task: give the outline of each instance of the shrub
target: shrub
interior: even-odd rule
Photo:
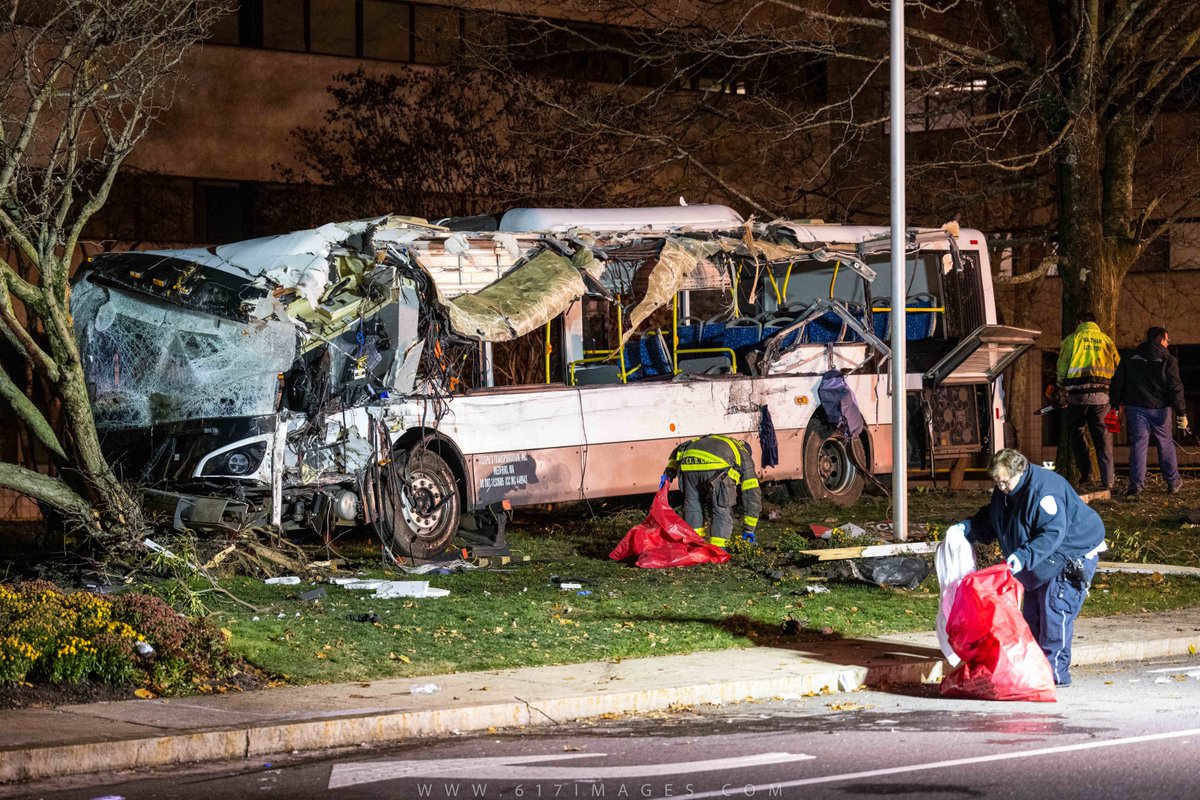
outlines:
[[[227,651],[222,633],[209,623],[185,619],[159,598],[133,593],[110,598],[87,592],[64,593],[51,583],[41,580],[0,587],[0,683],[43,681],[58,684],[94,680],[112,684],[148,683],[160,695],[190,691],[194,685],[217,683],[237,673],[241,662]],[[134,645],[143,640],[155,648],[152,657],[139,656]]]
[[[91,678],[117,683],[128,682],[133,677],[132,646],[139,637],[138,632],[126,623],[113,618],[111,602],[101,596],[85,592],[66,594],[47,581],[34,581],[12,586],[0,585],[0,627],[6,634],[0,642],[0,681],[11,683],[29,679],[60,683],[74,683]]]
[[[114,614],[140,631],[144,640],[154,647],[155,653],[150,671],[152,686],[160,693],[171,693],[185,690],[196,684],[222,681],[237,673],[241,661],[227,651],[225,638],[216,627],[203,620],[191,620],[181,615],[159,598],[144,594],[124,594],[113,599]]]

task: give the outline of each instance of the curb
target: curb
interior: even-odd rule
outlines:
[[[520,700],[446,708],[381,711],[364,714],[268,722],[258,725],[211,728],[154,736],[0,749],[0,784],[37,780],[50,777],[253,757],[296,751],[308,751],[495,729],[544,726],[605,715],[634,714],[665,710],[669,707],[809,696],[860,689],[940,681],[948,667],[943,658],[913,655],[913,641],[874,640],[888,652],[881,658],[868,658],[869,664],[835,664],[814,662],[778,669],[768,676],[729,680],[702,680],[649,689],[622,691],[590,691],[538,700]],[[1195,654],[1200,638],[1196,633],[1128,642],[1075,643],[1072,664],[1081,666]]]
[[[547,725],[610,714],[645,713],[682,705],[719,704],[850,691],[867,686],[929,682],[941,678],[943,662],[935,658],[894,664],[863,666],[830,666],[777,677],[701,682],[691,685],[600,694],[586,694],[535,701],[516,701],[458,708],[387,712],[341,718],[268,723],[260,727],[201,730],[182,734],[0,750],[0,783],[30,781],[49,777],[207,761],[228,760],[286,752],[325,749],[458,733]]]

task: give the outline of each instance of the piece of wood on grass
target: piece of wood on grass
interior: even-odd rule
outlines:
[[[936,549],[936,542],[907,542],[903,543],[811,550],[797,551],[803,555],[815,557],[822,561],[892,556],[899,555],[913,555],[933,553]]]

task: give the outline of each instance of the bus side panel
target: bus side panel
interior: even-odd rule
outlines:
[[[467,502],[475,509],[507,500],[514,505],[526,505],[577,500],[581,498],[582,471],[582,454],[579,446],[562,448],[528,449],[486,453],[466,456],[471,496]]]
[[[671,452],[684,438],[590,444],[587,449],[584,495],[590,498],[631,494],[653,493],[658,490],[659,481]]]
[[[391,411],[392,416],[399,416],[401,428],[434,427],[461,451],[466,462],[468,506],[478,508],[500,500],[510,500],[515,506],[581,499],[583,430],[581,421],[578,392],[570,387],[530,387],[515,391],[481,392],[450,398],[447,412],[436,422],[431,411],[416,403]]]

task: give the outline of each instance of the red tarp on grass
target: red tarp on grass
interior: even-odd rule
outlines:
[[[623,561],[636,557],[636,566],[643,568],[662,568],[704,563],[723,563],[730,559],[729,553],[704,541],[671,507],[667,499],[669,488],[664,486],[655,497],[648,515],[642,523],[632,528],[610,554],[612,560]]]

